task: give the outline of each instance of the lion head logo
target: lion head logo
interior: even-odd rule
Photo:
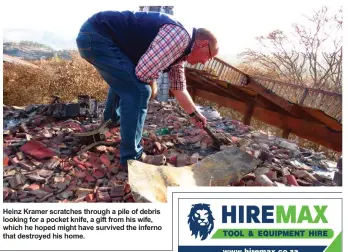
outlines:
[[[188,222],[191,233],[191,235],[195,235],[196,239],[198,235],[201,239],[201,240],[205,240],[207,237],[212,231],[214,227],[214,220],[210,206],[209,204],[204,204],[201,203],[197,204],[193,204],[190,213],[188,216]]]

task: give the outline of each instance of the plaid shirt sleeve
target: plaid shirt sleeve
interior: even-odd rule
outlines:
[[[179,57],[181,56],[189,44],[190,38],[186,31],[177,25],[169,25],[169,24],[162,27],[147,51],[140,59],[135,70],[136,75],[141,81],[149,83],[150,82],[158,79],[159,73],[165,69]],[[186,82],[184,74],[184,69],[183,62],[180,62],[174,66],[168,74],[171,85],[171,89],[176,90],[184,90],[186,87]]]
[[[181,63],[176,65],[172,67],[173,68],[169,71],[168,76],[170,84],[170,89],[174,90],[178,90],[182,91],[186,90],[186,81],[184,69],[184,64],[183,62]]]

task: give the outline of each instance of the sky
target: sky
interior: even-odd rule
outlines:
[[[265,35],[276,29],[280,29],[286,31],[290,31],[294,22],[299,22],[303,19],[303,15],[309,15],[316,9],[324,5],[329,7],[336,8],[341,5],[343,1],[335,0],[319,0],[315,1],[301,0],[282,1],[268,0],[257,1],[243,0],[238,1],[216,0],[209,1],[205,0],[163,0],[159,1],[139,0],[83,0],[61,0],[57,1],[47,0],[13,0],[9,1],[2,1],[2,28],[25,28],[49,31],[68,38],[75,38],[82,23],[90,16],[99,11],[108,10],[128,10],[137,11],[140,5],[169,5],[174,6],[174,14],[179,21],[197,27],[203,27],[209,29],[215,34],[218,39],[220,47],[220,54],[236,54],[241,52],[247,48],[254,46],[256,42],[255,37],[261,35]]]

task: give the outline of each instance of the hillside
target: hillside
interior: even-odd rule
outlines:
[[[32,41],[49,46],[50,47],[55,50],[67,50],[76,49],[75,38],[66,38],[52,32],[38,30],[24,29],[12,29],[5,28],[3,31],[3,42],[13,42],[28,41]]]
[[[48,59],[56,57],[70,61],[71,57],[68,50],[56,50],[46,45],[41,44],[36,42],[28,41],[22,41],[20,42],[3,42],[3,53],[12,56],[21,58],[25,60],[31,60]]]

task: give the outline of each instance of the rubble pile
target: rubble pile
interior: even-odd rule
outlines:
[[[26,108],[4,106],[3,159],[3,193],[5,202],[134,202],[128,180],[128,172],[118,169],[119,153],[118,144],[122,141],[118,127],[111,127],[106,130],[104,144],[85,150],[86,145],[74,136],[74,133],[90,131],[99,127],[104,104],[100,103],[98,107],[98,116],[94,118],[80,117],[57,119],[40,112],[45,105],[31,105]],[[338,184],[336,179],[342,168],[334,162],[326,159],[323,154],[300,148],[294,143],[287,140],[256,131],[238,121],[219,116],[218,112],[208,107],[200,107],[202,113],[206,115],[209,126],[222,144],[221,149],[231,146],[236,146],[262,161],[253,172],[245,175],[240,181],[225,186],[334,186]],[[212,148],[213,141],[205,131],[194,126],[190,123],[189,118],[174,101],[164,102],[153,101],[150,104],[144,129],[142,142],[146,154],[153,155],[147,162],[156,165],[164,165],[176,168],[196,163],[217,151]]]

